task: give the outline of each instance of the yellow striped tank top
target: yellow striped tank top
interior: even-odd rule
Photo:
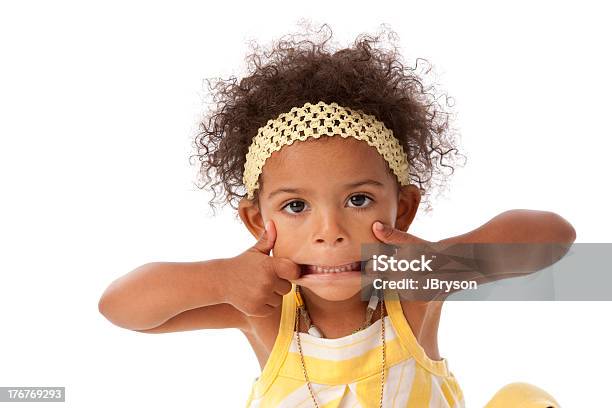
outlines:
[[[320,408],[379,407],[381,372],[381,324],[385,323],[386,353],[386,366],[383,399],[383,407],[438,408],[456,408],[465,406],[463,393],[455,377],[449,370],[447,359],[433,360],[428,357],[413,333],[405,317],[396,291],[386,289],[384,298],[387,315],[383,320],[379,319],[365,329],[350,335],[333,339],[315,337],[307,333],[300,333],[300,337],[305,366],[316,398]],[[294,408],[314,407],[303,373],[294,329],[296,309],[295,284],[292,284],[292,290],[283,296],[280,326],[271,354],[259,377],[255,379],[247,403],[247,408],[289,407]]]

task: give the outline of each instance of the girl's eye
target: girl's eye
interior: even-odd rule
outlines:
[[[295,212],[289,212],[289,214],[293,215],[301,212],[305,204],[304,202],[299,200],[294,200],[296,201],[292,201],[283,207],[282,209],[288,208]]]
[[[363,205],[364,201],[369,200],[369,201],[373,201],[372,199],[367,196],[363,194],[357,194],[352,196],[349,200],[349,202],[357,206],[354,208],[362,209],[366,207],[367,207],[367,205]]]

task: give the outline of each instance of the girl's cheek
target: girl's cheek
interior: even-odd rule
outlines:
[[[278,257],[282,257],[291,259],[295,254],[292,250],[282,243],[280,243],[277,241],[274,247],[274,256]]]

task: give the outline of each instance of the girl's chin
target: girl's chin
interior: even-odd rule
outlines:
[[[339,301],[347,299],[359,292],[362,288],[371,284],[370,282],[363,278],[361,272],[344,272],[321,274],[312,274],[304,275],[298,279],[291,281],[300,286],[309,289],[318,296],[330,301]]]

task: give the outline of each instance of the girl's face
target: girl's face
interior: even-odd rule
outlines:
[[[261,177],[263,187],[259,192],[259,206],[245,199],[240,202],[240,215],[249,230],[258,238],[268,220],[272,220],[276,228],[277,236],[273,252],[274,256],[287,258],[300,265],[336,266],[361,261],[361,245],[365,243],[378,243],[371,228],[374,222],[379,221],[406,230],[414,217],[420,200],[419,190],[413,185],[399,188],[395,175],[389,170],[386,162],[376,149],[365,142],[350,137],[344,138],[337,136],[324,136],[319,139],[311,138],[285,146],[266,160]],[[358,266],[355,272],[303,274],[295,283],[312,291],[318,296],[328,300],[345,300],[357,294],[368,282],[362,281]]]

